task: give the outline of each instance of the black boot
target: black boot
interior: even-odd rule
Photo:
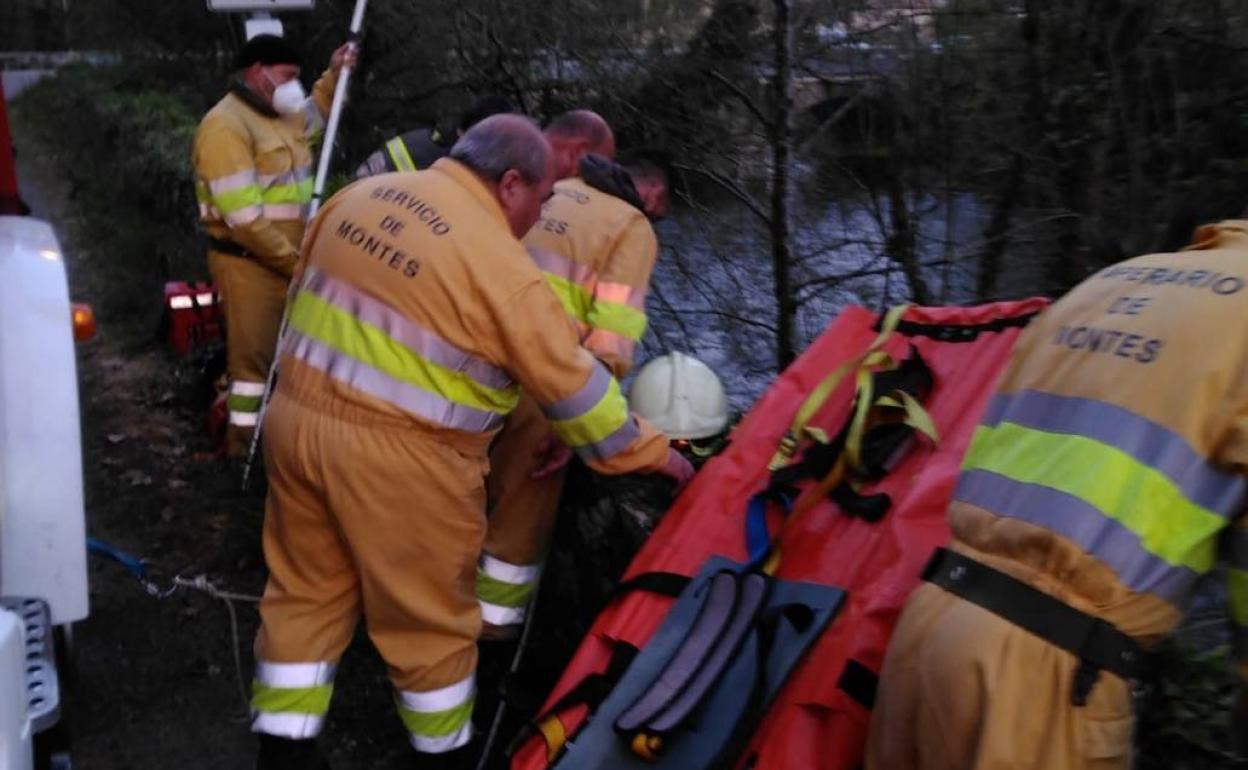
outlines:
[[[261,733],[259,737],[256,770],[330,770],[328,763],[320,752],[314,739],[297,740],[269,735]]]
[[[475,770],[480,747],[475,741],[466,746],[449,752],[438,754],[432,754],[417,752],[413,754],[412,770]]]

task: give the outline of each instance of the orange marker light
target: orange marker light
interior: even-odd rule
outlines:
[[[94,313],[90,305],[83,303],[72,303],[71,308],[71,313],[73,332],[75,341],[80,342],[92,339],[96,335],[97,328]]]

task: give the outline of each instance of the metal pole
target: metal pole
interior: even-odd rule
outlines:
[[[344,66],[341,71],[336,86],[316,174],[312,199],[308,215],[310,220],[319,209],[328,174],[331,157],[351,74],[350,67]],[[357,0],[352,18],[348,40],[353,46],[357,43],[368,0]]]
[[[308,216],[309,221],[319,209],[328,174],[330,162],[351,73],[351,67],[344,65],[339,74],[323,141]],[[288,292],[273,359],[268,372],[261,404],[253,431],[243,472],[242,489],[247,489],[261,438],[262,428],[270,401],[277,372],[278,361],[288,327],[288,313],[291,301],[299,288],[292,282]],[[357,0],[349,29],[348,42],[357,46],[368,0]]]

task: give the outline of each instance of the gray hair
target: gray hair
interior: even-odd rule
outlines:
[[[491,116],[471,127],[453,146],[449,156],[462,163],[489,181],[499,181],[508,169],[515,169],[528,184],[535,184],[546,176],[550,155],[549,144],[534,123],[527,117],[509,114]]]
[[[545,130],[547,134],[571,139],[584,139],[591,149],[600,148],[612,138],[611,129],[604,119],[596,113],[588,110],[578,109],[564,113],[553,119],[547,126]]]

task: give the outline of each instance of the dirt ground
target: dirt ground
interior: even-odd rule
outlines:
[[[201,407],[193,400],[197,369],[148,338],[135,341],[125,320],[102,316],[96,340],[79,345],[79,372],[88,534],[153,562],[155,578],[164,585],[175,575],[205,575],[221,589],[257,596],[266,576],[258,539],[263,511],[262,492],[242,493],[236,480],[220,462],[195,459],[209,448]],[[89,565],[91,615],[74,629],[77,675],[67,703],[75,766],[84,770],[135,770],[158,767],[191,770],[235,770],[253,766],[254,740],[249,733],[240,680],[249,684],[257,616],[253,605],[236,602],[237,631],[235,635],[225,603],[206,594],[184,590],[162,600],[148,595],[119,565],[93,556]],[[384,668],[361,633],[343,661],[323,743],[336,769],[406,767],[411,749],[393,708]],[[109,269],[109,255],[91,251],[91,237],[56,172],[57,157],[19,117],[14,118],[21,187],[35,214],[53,223],[68,259],[71,296],[77,301],[98,302],[99,277]]]

